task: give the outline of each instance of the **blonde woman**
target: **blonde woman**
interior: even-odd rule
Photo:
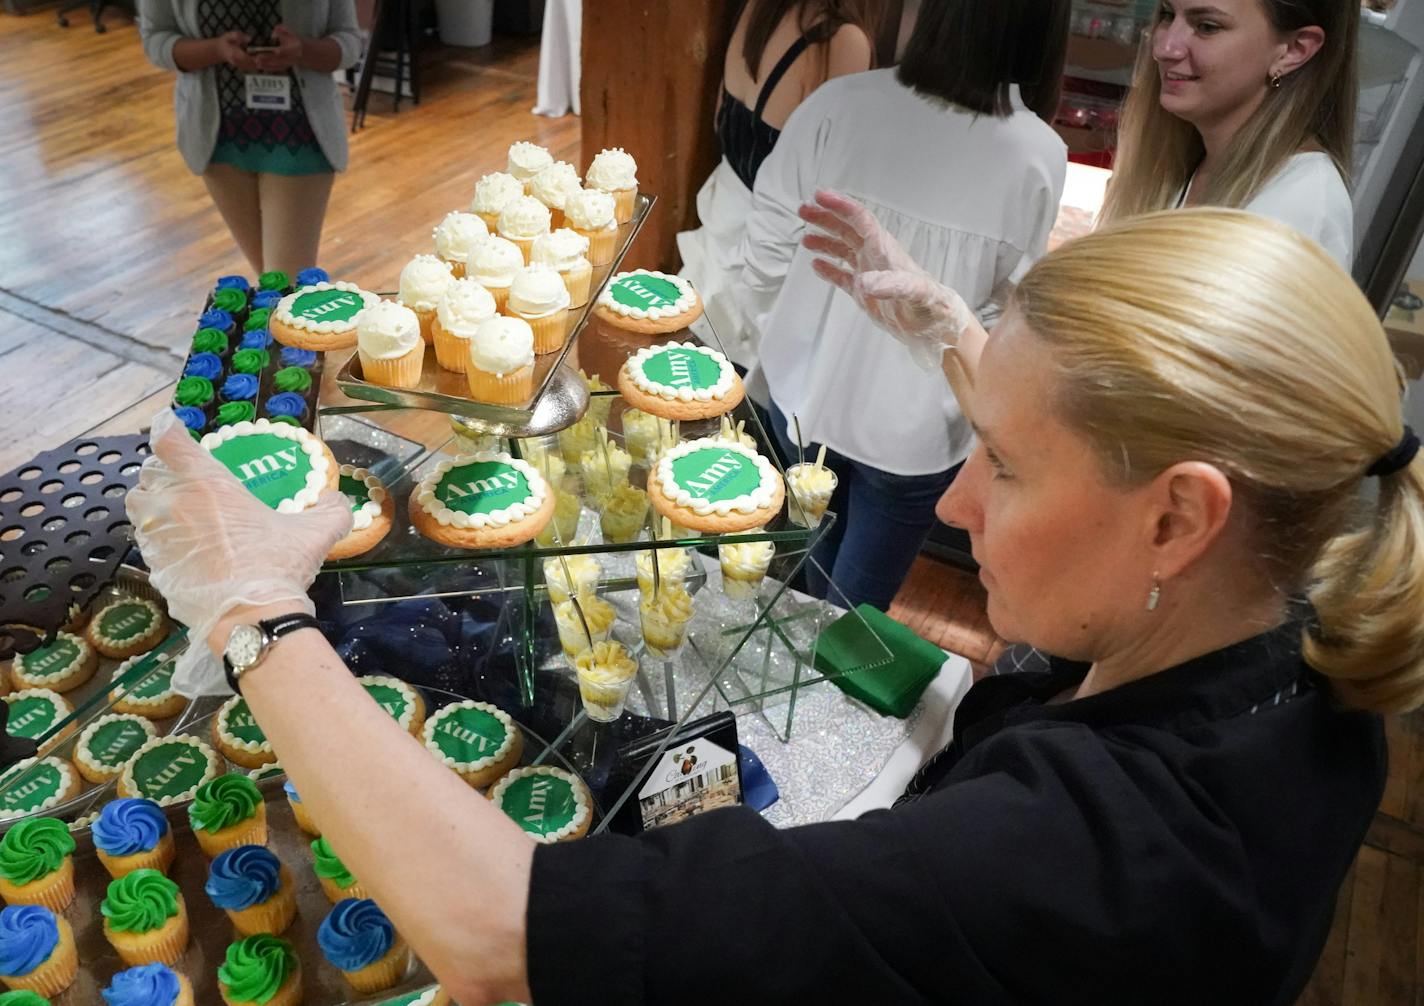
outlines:
[[[1193,210],[1135,218],[1052,252],[1026,275],[991,343],[962,358],[981,439],[941,509],[973,537],[998,632],[1055,654],[1044,673],[989,676],[958,707],[955,742],[923,767],[897,806],[859,819],[778,831],[747,807],[728,808],[643,834],[536,846],[508,816],[436,761],[369,698],[320,633],[304,627],[244,652],[257,624],[312,609],[305,592],[331,545],[350,528],[350,508],[334,493],[304,515],[266,509],[165,414],[153,429],[154,452],[126,506],[154,580],[196,641],[179,672],[201,688],[221,679],[221,654],[315,820],[422,959],[458,1002],[657,1003],[791,1002],[1128,1004],[1293,1003],[1318,957],[1341,882],[1382,794],[1386,761],[1379,713],[1424,703],[1424,463],[1400,416],[1400,383],[1379,321],[1347,275],[1315,245],[1277,224],[1235,211]]]

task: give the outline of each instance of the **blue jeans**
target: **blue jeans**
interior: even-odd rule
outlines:
[[[852,606],[865,603],[886,611],[909,571],[934,520],[934,507],[953,479],[958,466],[934,474],[913,476],[895,475],[849,459],[828,448],[825,462],[839,480],[828,508],[838,516],[833,527],[823,535],[811,554]],[[787,419],[774,402],[771,407],[771,432],[785,464],[795,464],[797,447],[786,435]],[[815,596],[826,597],[826,578],[809,564],[805,567],[807,591]],[[813,443],[804,446],[805,456],[813,459],[820,445]]]

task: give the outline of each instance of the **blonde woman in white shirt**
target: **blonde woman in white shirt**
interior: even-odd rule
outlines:
[[[1019,84],[1041,99],[1041,81],[1057,86],[1066,42],[1068,0],[1036,0],[991,5],[972,0],[946,0],[923,8],[900,68],[851,75],[824,84],[795,110],[759,172],[741,256],[744,309],[759,338],[759,361],[748,379],[755,396],[761,384],[772,403],[773,433],[788,456],[795,451],[791,418],[796,416],[808,451],[824,446],[839,483],[830,506],[840,517],[819,542],[814,556],[851,602],[888,607],[933,521],[933,507],[970,447],[971,430],[953,393],[859,311],[814,275],[812,252],[799,246],[804,228],[797,209],[820,188],[840,188],[872,206],[877,219],[940,281],[963,291],[974,307],[992,313],[995,296],[1008,290],[1045,250],[1066,174],[1066,148],[1050,127],[1023,104]],[[819,593],[825,583],[814,568],[808,586]]]

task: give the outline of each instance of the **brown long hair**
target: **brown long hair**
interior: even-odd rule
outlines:
[[[875,68],[875,49],[886,28],[886,20],[892,7],[898,10],[899,6],[880,0],[748,0],[746,32],[742,47],[742,57],[752,80],[758,80],[761,61],[770,38],[785,18],[795,10],[799,29],[803,33],[823,23],[831,23],[837,27],[847,24],[855,25],[865,33],[872,46],[872,68]],[[821,60],[828,62],[830,52],[823,50]]]
[[[1269,89],[1259,107],[1231,140],[1211,178],[1205,179],[1200,199],[1208,205],[1243,208],[1292,155],[1315,143],[1331,157],[1346,183],[1350,183],[1357,88],[1358,0],[1258,0],[1277,31],[1288,32],[1315,25],[1325,30],[1325,43],[1312,59],[1281,80],[1279,89]],[[1100,219],[1105,223],[1171,207],[1206,154],[1197,128],[1161,108],[1161,80],[1151,52],[1152,39],[1163,15],[1160,7],[1139,51],[1132,88],[1123,110],[1116,163]]]

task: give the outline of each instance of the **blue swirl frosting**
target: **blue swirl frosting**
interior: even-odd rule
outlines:
[[[294,803],[302,803],[301,799],[296,789],[289,780],[283,783],[283,788],[290,801]]]
[[[242,910],[267,901],[277,892],[281,883],[280,873],[281,864],[277,857],[263,846],[247,845],[227,850],[221,853],[213,860],[204,890],[218,907],[227,910]]]
[[[357,971],[377,961],[389,951],[394,942],[395,934],[393,925],[372,899],[345,899],[337,903],[320,925],[317,936],[320,948],[329,962],[342,971]]]
[[[262,328],[248,331],[244,333],[239,348],[248,349],[268,350],[272,343],[273,339],[268,329]]]
[[[234,319],[229,312],[218,309],[214,309],[206,312],[199,317],[198,328],[213,328],[225,333],[230,332],[234,325]]]
[[[280,392],[268,398],[265,405],[268,414],[272,416],[290,416],[296,418],[301,418],[307,410],[305,398],[301,394],[294,392]]]
[[[211,381],[216,379],[221,373],[223,368],[221,360],[216,354],[208,352],[200,352],[190,356],[184,371],[184,376],[193,376],[202,377]]]
[[[313,267],[300,271],[297,275],[295,284],[298,288],[325,282],[330,283],[330,275],[323,269]]]
[[[244,276],[238,275],[226,275],[218,278],[215,287],[216,290],[227,289],[236,289],[245,293],[250,291],[251,287],[249,282]]]
[[[125,970],[115,974],[109,987],[100,991],[107,1006],[172,1006],[177,1001],[180,991],[178,976],[168,967],[160,963],[150,963]]]
[[[260,381],[255,375],[238,373],[229,376],[222,385],[222,395],[225,400],[252,400],[256,395]]]
[[[191,406],[180,406],[174,408],[175,415],[190,431],[201,432],[207,422],[207,418],[202,409]]]
[[[316,361],[316,352],[310,350],[293,347],[284,347],[280,353],[280,359],[283,366],[290,366],[311,367]]]
[[[150,800],[138,798],[122,798],[108,802],[103,808],[98,819],[92,825],[92,837],[97,848],[109,856],[125,856],[153,850],[170,828],[162,809]]]
[[[54,913],[46,907],[35,905],[8,906],[0,911],[0,976],[21,976],[28,975],[49,959],[59,940],[59,931]]]
[[[274,309],[278,304],[283,296],[280,291],[260,291],[255,294],[251,302],[251,306],[254,310],[269,309]]]

